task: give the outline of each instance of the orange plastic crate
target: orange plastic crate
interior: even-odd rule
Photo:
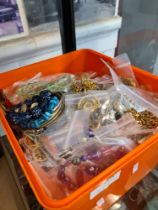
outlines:
[[[1,108],[0,111],[0,116],[3,127],[14,152],[38,200],[43,207],[48,210],[79,210],[84,209],[89,210],[96,207],[96,210],[100,206],[106,209],[119,199],[123,195],[133,186],[138,182],[157,165],[158,138],[158,134],[156,134],[119,160],[114,164],[87,183],[83,186],[67,197],[61,200],[54,200],[47,195],[37,178],[31,169],[20,146],[9,125]],[[0,88],[4,88],[21,79],[29,78],[35,75],[36,73],[41,72],[45,75],[62,72],[77,73],[85,71],[97,71],[100,75],[106,72],[104,64],[98,58],[102,58],[110,62],[111,58],[97,52],[91,50],[83,49],[47,60],[40,62],[8,72],[0,74]],[[158,92],[158,77],[134,67],[132,67],[138,80],[143,85],[147,85],[149,90]]]

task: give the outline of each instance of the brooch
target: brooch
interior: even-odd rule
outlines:
[[[98,108],[100,107],[100,102],[96,97],[92,96],[93,97],[84,97],[80,99],[77,105],[77,109],[85,109],[90,111],[94,111]]]
[[[91,90],[96,90],[98,89],[98,85],[90,79],[85,75],[83,75],[80,77],[82,78],[73,82],[71,87],[73,91],[74,92],[76,93],[83,92]]]

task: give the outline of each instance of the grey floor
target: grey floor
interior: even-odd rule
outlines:
[[[16,185],[13,179],[10,171],[8,167],[6,159],[3,157],[1,158],[0,159],[0,210],[18,210],[17,195],[17,190]]]

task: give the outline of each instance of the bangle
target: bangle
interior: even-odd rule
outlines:
[[[7,118],[13,125],[17,125],[19,127],[24,130],[32,130],[32,132],[39,132],[40,129],[41,133],[45,128],[56,121],[63,111],[65,106],[64,99],[63,95],[59,92],[55,93],[50,92],[49,90],[44,90],[46,91],[41,91],[39,95],[37,95],[33,96],[31,100],[29,99],[25,100],[23,104],[19,104],[11,108],[6,114]]]

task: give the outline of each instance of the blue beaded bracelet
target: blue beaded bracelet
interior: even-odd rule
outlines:
[[[57,110],[63,108],[60,103],[64,103],[62,99],[63,98],[61,93],[53,93],[48,90],[43,90],[45,91],[41,91],[39,95],[36,95],[31,98],[33,99],[26,99],[24,103],[16,105],[12,109],[7,112],[7,118],[12,124],[17,125],[21,128],[26,130],[29,129],[38,129],[53,118],[55,111],[55,115],[62,112],[56,112],[61,110]]]

